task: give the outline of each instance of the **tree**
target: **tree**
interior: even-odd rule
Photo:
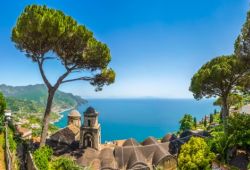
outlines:
[[[203,122],[205,129],[207,126],[207,121],[206,116]]]
[[[247,17],[242,29],[241,28],[241,33],[237,38],[235,42],[235,54],[245,62],[249,64],[250,62],[250,10],[247,14]]]
[[[192,115],[188,114],[185,114],[182,119],[181,119],[179,123],[180,123],[180,131],[190,130],[193,126],[194,125]]]
[[[102,86],[112,84],[115,78],[115,73],[108,65],[111,59],[110,51],[107,45],[98,41],[93,37],[93,33],[89,31],[86,27],[77,23],[74,19],[69,16],[67,16],[61,11],[48,8],[44,6],[31,5],[26,7],[19,17],[15,26],[12,31],[12,40],[20,51],[25,52],[26,56],[38,65],[39,70],[43,80],[48,90],[48,94],[47,103],[44,115],[40,146],[44,146],[45,144],[48,128],[50,111],[55,93],[60,86],[62,84],[75,81],[88,81],[92,85],[96,87],[96,91],[102,90]],[[45,61],[56,59],[60,61],[65,70],[65,72],[56,80],[55,84],[51,84],[45,73],[44,66]]]
[[[242,62],[234,55],[224,56],[217,57],[208,62],[201,67],[198,71],[192,78],[191,83],[189,90],[193,92],[194,98],[198,100],[204,98],[204,97],[208,98],[213,97],[221,97],[222,116],[224,124],[225,131],[226,133],[226,119],[229,115],[229,105],[228,100],[229,94],[237,93],[238,88],[236,87],[242,85],[247,76],[249,78],[248,66]]]
[[[197,121],[196,117],[194,117],[193,122],[195,128],[197,128]]]
[[[4,116],[4,112],[6,108],[6,101],[2,93],[0,91],[0,117]]]
[[[180,152],[178,156],[178,168],[181,170],[191,170],[189,169],[196,170],[201,170],[210,169],[211,161],[215,158],[215,154],[211,152],[209,146],[208,146],[203,138],[195,137],[191,137],[191,139],[186,143],[181,146],[181,148]]]
[[[3,129],[4,123],[4,112],[6,108],[6,101],[2,93],[0,91],[0,133]]]
[[[213,123],[213,114],[210,114],[209,122],[210,124]]]

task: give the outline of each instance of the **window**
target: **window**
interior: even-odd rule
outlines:
[[[88,121],[88,126],[92,125],[91,124],[91,121],[89,119]]]

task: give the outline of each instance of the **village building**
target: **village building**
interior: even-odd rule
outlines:
[[[11,111],[9,110],[5,110],[4,116],[5,114],[5,120],[10,121],[12,117]]]
[[[25,128],[20,126],[16,126],[16,131],[18,134],[18,136],[19,134],[21,138],[25,140],[31,139],[32,137],[32,130],[30,129]]]
[[[51,135],[50,138],[51,141],[63,144],[71,145],[75,143],[79,142],[80,138],[80,134],[81,118],[81,114],[76,110],[72,110],[68,116],[68,123],[67,127],[64,128]]]

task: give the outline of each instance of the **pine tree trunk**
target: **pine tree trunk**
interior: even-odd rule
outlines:
[[[49,124],[50,114],[52,106],[54,95],[56,90],[52,88],[53,89],[49,89],[48,92],[48,96],[47,103],[45,111],[44,116],[42,127],[42,132],[41,136],[40,147],[41,147],[45,145],[48,131]]]
[[[227,119],[229,115],[229,108],[227,102],[227,97],[223,97],[222,100],[222,116],[224,128],[224,133],[227,135],[228,134],[227,129]]]

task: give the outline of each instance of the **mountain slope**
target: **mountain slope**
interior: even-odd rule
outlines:
[[[4,95],[6,98],[8,106],[8,108],[12,110],[13,111],[19,111],[21,110],[25,112],[43,112],[46,105],[47,97],[48,95],[46,86],[42,84],[35,85],[21,86],[10,86],[2,84],[1,86],[0,84],[0,90]],[[78,105],[86,102],[85,100],[78,96],[74,96],[74,95],[70,93],[66,93],[59,90],[55,94],[52,111],[59,111],[67,108],[74,107]]]

